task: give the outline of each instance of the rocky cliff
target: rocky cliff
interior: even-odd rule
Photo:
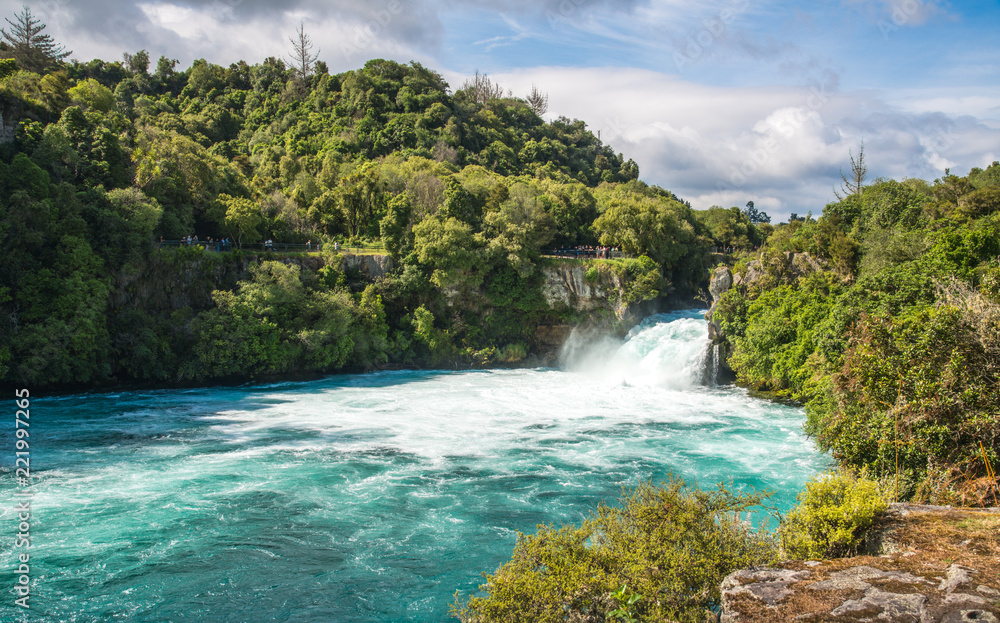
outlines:
[[[370,280],[374,280],[384,276],[392,270],[393,266],[392,258],[388,255],[379,255],[375,254],[367,255],[341,254],[341,267],[342,271],[356,270]]]
[[[1000,509],[966,509],[894,504],[876,530],[869,555],[819,561],[789,561],[767,569],[747,569],[731,573],[722,584],[722,623],[760,623],[776,621],[852,622],[881,621],[916,623],[1000,622]]]
[[[588,322],[600,324],[610,328],[626,331],[647,316],[657,311],[666,302],[658,298],[629,302],[627,294],[628,284],[625,277],[614,271],[590,271],[589,266],[582,264],[556,264],[543,268],[542,294],[548,306],[553,310],[578,314]]]
[[[706,315],[709,337],[712,342],[711,356],[712,360],[712,367],[715,371],[715,382],[727,382],[734,379],[735,375],[728,362],[731,347],[722,332],[721,326],[714,315],[721,297],[734,286],[734,278],[730,269],[724,265],[715,269],[710,280],[709,290],[712,300],[711,308]]]
[[[572,309],[578,312],[589,312],[598,309],[605,311],[615,311],[615,307],[609,304],[608,293],[620,289],[620,284],[610,283],[605,278],[604,283],[587,279],[587,266],[579,264],[559,264],[543,268],[544,282],[541,290],[547,304],[554,309],[562,307]]]

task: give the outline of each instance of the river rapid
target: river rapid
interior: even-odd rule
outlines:
[[[778,492],[772,501],[787,510],[808,476],[832,464],[801,432],[802,410],[752,398],[739,388],[711,385],[703,312],[689,311],[650,317],[622,340],[569,340],[561,369],[387,372],[260,386],[33,397],[31,411],[32,520],[31,525],[31,622],[245,622],[444,621],[456,589],[466,595],[477,590],[483,571],[493,571],[510,557],[517,531],[531,532],[540,523],[578,522],[601,501],[613,502],[622,486],[644,479],[663,480],[671,472],[707,487],[721,481]],[[3,598],[0,620],[15,620],[13,538],[17,529],[12,458],[4,459],[0,509]],[[3,451],[13,456],[13,425],[0,434]]]

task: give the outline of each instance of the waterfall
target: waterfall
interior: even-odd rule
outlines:
[[[715,371],[708,365],[712,355],[702,312],[685,311],[651,316],[637,326],[622,340],[585,331],[574,331],[562,348],[560,363],[565,370],[590,374],[603,383],[630,386],[657,386],[678,389],[713,383]]]
[[[712,362],[712,385],[718,385],[720,363],[721,359],[721,344],[717,343],[713,345]]]

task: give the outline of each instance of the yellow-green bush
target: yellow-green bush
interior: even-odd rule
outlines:
[[[877,483],[864,477],[857,478],[847,472],[837,473],[825,473],[811,479],[798,497],[798,505],[787,515],[779,529],[780,544],[787,558],[824,558],[848,555],[856,552],[865,539],[868,530],[874,522],[887,509],[887,503]]]
[[[562,621],[599,622],[625,620],[703,622],[705,609],[719,603],[719,585],[725,576],[736,569],[772,563],[777,551],[771,532],[755,531],[738,516],[759,504],[768,494],[741,494],[721,486],[712,492],[689,488],[677,478],[658,487],[647,483],[625,492],[618,507],[602,506],[581,526],[541,526],[535,535],[519,535],[511,560],[487,577],[481,588],[487,595],[457,602],[453,614],[466,623],[522,621],[537,623]]]

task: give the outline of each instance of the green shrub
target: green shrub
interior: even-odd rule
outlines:
[[[621,261],[621,267],[626,275],[625,290],[623,298],[625,303],[632,303],[640,301],[649,300],[658,296],[664,288],[665,284],[660,266],[647,256],[643,255],[637,258],[630,258]]]
[[[738,516],[759,505],[769,494],[741,494],[722,486],[709,492],[686,487],[681,480],[674,478],[660,486],[645,483],[624,492],[619,507],[602,506],[580,526],[540,526],[535,536],[519,534],[512,559],[487,577],[481,588],[488,595],[457,602],[452,614],[464,622],[527,621],[531,622],[632,620],[692,622],[704,620],[704,611],[720,601],[719,584],[732,570],[769,563],[775,559],[776,547],[770,532],[756,532]]]
[[[609,298],[629,304],[654,298],[660,295],[666,285],[660,266],[644,255],[637,258],[627,258],[612,260],[603,260],[589,266],[584,276],[588,282],[598,284],[603,276],[606,286],[610,285]],[[615,292],[615,286],[620,287],[620,292]]]
[[[888,506],[877,483],[864,477],[856,478],[848,473],[825,473],[811,479],[798,497],[798,504],[787,516],[779,529],[780,543],[786,557],[807,559],[836,557],[855,553],[865,540],[868,530]]]
[[[526,346],[522,343],[510,343],[501,348],[497,356],[497,360],[504,363],[516,363],[525,359],[527,355],[527,351]]]

